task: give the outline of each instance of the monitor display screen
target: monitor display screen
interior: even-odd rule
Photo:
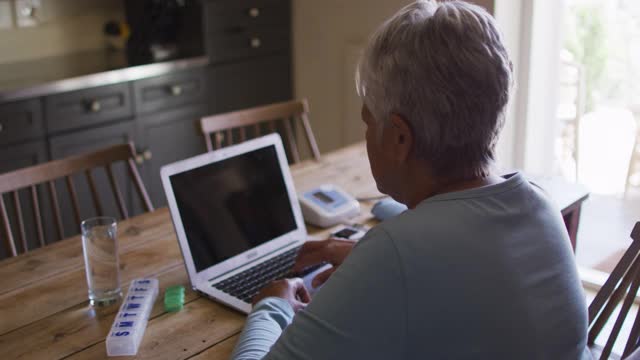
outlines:
[[[170,181],[197,273],[245,251],[290,232],[296,229],[296,223],[284,179],[281,171],[275,146],[270,146],[170,176]]]

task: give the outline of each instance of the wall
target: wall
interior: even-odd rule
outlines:
[[[16,27],[14,15],[13,28],[0,30],[0,64],[9,63],[96,49],[104,48],[105,44],[102,32],[103,24],[109,20],[124,20],[122,0],[41,0],[42,8],[36,13],[42,23],[35,27],[21,28]]]
[[[522,167],[523,155],[520,146],[516,145],[522,142],[517,141],[524,130],[522,122],[518,120],[526,116],[526,109],[518,105],[526,102],[526,92],[519,90],[526,87],[526,81],[528,77],[528,60],[527,56],[521,57],[521,53],[530,43],[530,34],[522,30],[523,2],[529,0],[495,0],[495,17],[502,33],[503,39],[514,68],[514,86],[510,102],[507,109],[505,126],[502,131],[497,147],[498,162],[501,168],[506,169],[518,167]]]
[[[556,108],[558,85],[557,76],[562,35],[561,24],[564,0],[496,0],[496,18],[502,29],[515,68],[515,89],[509,109],[506,126],[499,144],[499,156],[506,167],[523,169],[531,173],[540,174],[548,174],[552,170],[556,120]]]
[[[356,65],[363,47],[371,32],[389,17],[412,0],[326,0],[322,1],[300,0],[293,0],[294,93],[297,98],[306,97],[310,101],[312,126],[322,152],[329,151],[364,139],[364,128],[360,118],[360,109],[361,103],[355,92],[354,74]],[[494,10],[494,0],[476,0],[475,2],[490,10]],[[507,145],[501,144],[504,153],[509,153],[510,137]]]
[[[411,2],[410,0],[325,0],[321,1],[303,0],[293,0],[293,33],[294,93],[296,97],[307,97],[310,103],[312,126],[322,153],[362,139],[364,134],[360,118],[360,102],[355,93],[354,73],[359,55],[370,33],[385,19],[392,15],[401,7]]]

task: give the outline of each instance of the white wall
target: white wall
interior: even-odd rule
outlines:
[[[520,55],[523,41],[527,38],[527,34],[522,32],[522,9],[524,0],[496,0],[495,5],[495,17],[502,32],[504,42],[511,59],[514,70],[514,87],[512,96],[507,111],[505,124],[498,143],[497,150],[498,165],[502,168],[508,169],[517,167],[516,163],[519,156],[517,153],[516,138],[516,134],[521,126],[518,120],[522,118],[521,111],[518,106],[521,101],[521,91],[518,90],[522,85],[522,80],[524,72],[521,69],[528,66],[526,59],[521,59]]]
[[[534,174],[548,174],[552,172],[554,153],[554,143],[556,131],[556,108],[557,102],[559,58],[562,36],[561,32],[564,0],[496,0],[496,18],[502,28],[515,70],[516,89],[509,108],[507,123],[498,150],[498,155],[503,166],[509,168],[520,168]]]
[[[555,134],[558,122],[556,117],[557,95],[559,86],[558,75],[560,60],[562,18],[564,6],[562,0],[539,0],[532,3],[530,61],[528,70],[529,84],[527,99],[527,108],[524,129],[525,139],[523,157],[523,168],[532,173],[541,174],[550,174],[553,169]]]

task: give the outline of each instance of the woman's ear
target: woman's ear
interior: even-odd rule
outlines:
[[[414,141],[414,136],[412,128],[407,120],[399,114],[391,114],[391,126],[393,146],[395,147],[394,156],[400,161],[404,161],[410,156]]]

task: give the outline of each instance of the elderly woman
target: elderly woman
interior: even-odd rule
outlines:
[[[357,244],[336,240],[306,243],[297,259],[296,269],[327,260],[335,267],[314,280],[326,283],[311,301],[300,279],[283,280],[267,286],[259,295],[232,357],[239,359],[525,359],[590,359],[586,344],[587,322],[586,307],[566,232],[559,211],[519,173],[499,177],[492,172],[496,141],[503,124],[512,81],[511,65],[494,20],[484,9],[462,2],[419,1],[408,6],[382,25],[370,40],[358,69],[358,91],[363,101],[362,118],[367,127],[366,140],[372,172],[380,191],[407,205],[410,210],[375,227]]]

